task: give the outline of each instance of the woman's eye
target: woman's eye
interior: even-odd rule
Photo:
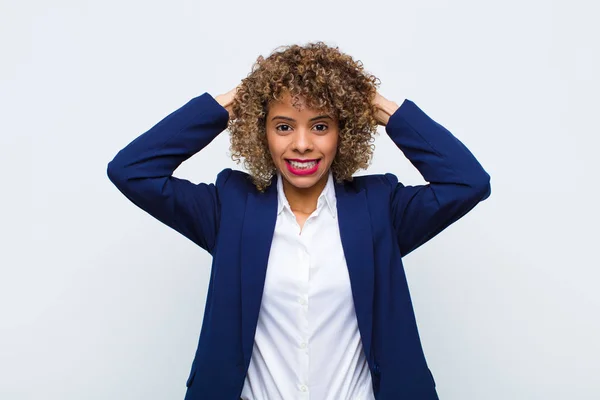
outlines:
[[[281,124],[283,125],[278,125],[275,129],[281,132],[288,132],[291,130],[286,128],[290,128],[290,126],[286,124]],[[322,132],[326,131],[328,127],[326,124],[318,124],[314,126],[316,127],[315,128],[319,127],[323,127],[321,129],[317,129],[317,131]],[[282,129],[284,127],[287,129]]]

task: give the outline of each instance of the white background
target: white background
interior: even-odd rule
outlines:
[[[34,399],[182,399],[202,320],[211,261],[209,254],[133,205],[108,180],[105,168],[116,152],[172,111],[206,91],[216,96],[234,87],[249,71],[258,54],[267,56],[276,46],[322,40],[361,60],[367,70],[381,79],[381,94],[396,102],[409,98],[469,147],[492,177],[492,195],[462,219],[404,259],[424,349],[442,400],[598,399],[600,395],[600,284],[598,195],[600,80],[598,6],[593,1],[371,1],[367,2],[201,1],[0,1],[0,145],[2,149],[0,287],[0,399]],[[229,159],[227,131],[202,152],[184,163],[174,174],[196,182],[212,182],[224,167],[242,168]],[[424,181],[380,127],[374,161],[367,173],[394,172],[405,185]]]

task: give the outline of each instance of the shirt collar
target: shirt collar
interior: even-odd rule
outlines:
[[[337,218],[336,198],[333,175],[331,170],[329,170],[327,183],[319,196],[317,206],[317,214],[325,203],[331,214],[335,218]],[[279,215],[286,207],[290,213],[294,214],[285,195],[283,188],[283,178],[280,172],[277,170],[277,182],[278,204],[277,214]]]

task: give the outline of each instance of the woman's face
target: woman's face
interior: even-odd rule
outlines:
[[[327,180],[329,170],[337,151],[339,128],[334,116],[325,115],[325,113],[306,108],[303,101],[299,102],[300,110],[292,106],[290,96],[287,92],[280,102],[273,101],[269,106],[266,118],[266,132],[269,149],[273,160],[277,168],[288,183],[299,189],[306,189],[320,183],[324,186]]]

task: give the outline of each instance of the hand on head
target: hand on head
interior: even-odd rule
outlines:
[[[232,103],[237,91],[240,87],[241,83],[237,85],[237,86],[226,93],[219,95],[215,97],[215,100],[220,104],[229,112],[230,117],[231,119],[232,113]]]

